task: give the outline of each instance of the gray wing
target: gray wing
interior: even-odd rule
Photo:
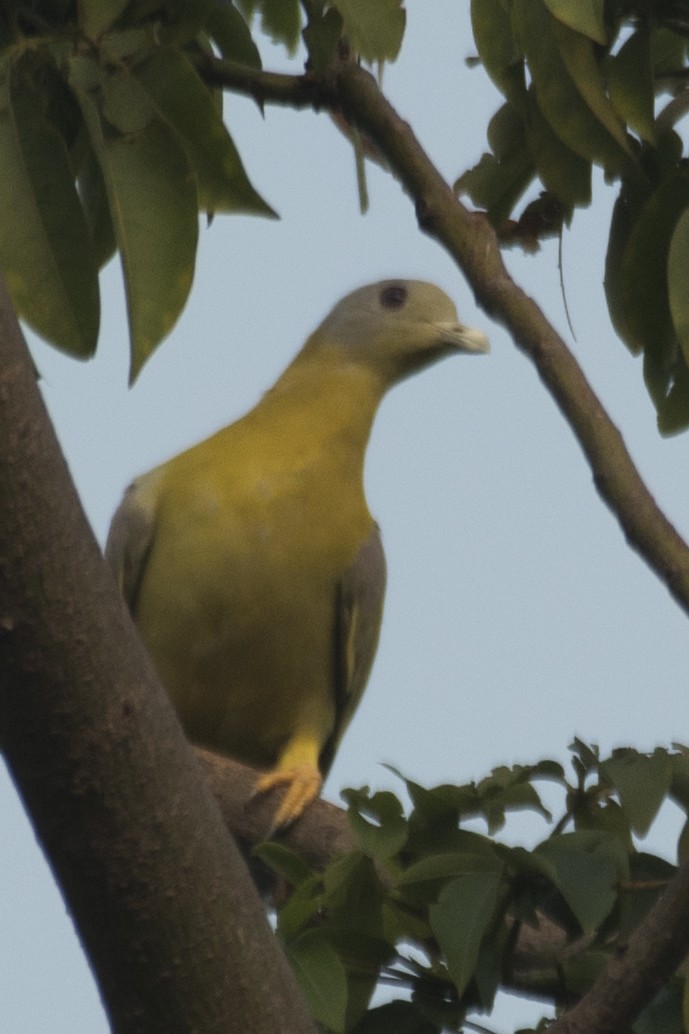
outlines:
[[[334,664],[333,681],[336,707],[334,729],[321,754],[320,766],[324,776],[328,772],[341,738],[361,699],[373,664],[380,633],[386,582],[386,563],[379,528],[375,525],[368,539],[363,542],[352,564],[338,585],[335,607],[334,648]]]
[[[140,481],[134,481],[126,490],[122,501],[112,519],[104,552],[105,558],[131,611],[134,612],[136,601],[146,562],[153,540],[155,524],[155,513],[153,507],[146,506],[139,489]]]

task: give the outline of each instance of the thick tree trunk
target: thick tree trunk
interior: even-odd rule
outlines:
[[[4,286],[0,285],[0,692],[0,737],[9,767],[75,921],[115,1030],[122,1032],[314,1032],[314,1028],[287,963],[265,919],[259,898],[125,610],[79,505],[37,387],[34,371]]]

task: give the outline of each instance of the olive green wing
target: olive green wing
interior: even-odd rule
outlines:
[[[380,633],[386,582],[386,562],[379,527],[374,525],[372,532],[362,544],[352,564],[337,586],[335,607],[333,665],[333,686],[336,707],[334,729],[321,754],[320,767],[325,777],[329,769],[340,741],[362,697],[374,660]]]
[[[109,531],[104,552],[105,558],[132,613],[135,611],[137,597],[154,537],[155,527],[155,506],[149,494],[143,490],[144,479],[138,479],[128,486],[121,502],[113,517]]]

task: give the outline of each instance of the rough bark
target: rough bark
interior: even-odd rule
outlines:
[[[120,1032],[310,1032],[314,1029],[287,963],[267,923],[258,896],[134,630],[82,512],[38,392],[33,367],[4,287],[0,285],[0,568],[0,736],[8,766],[75,921],[114,1029]]]

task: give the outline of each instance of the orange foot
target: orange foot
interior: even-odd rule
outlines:
[[[271,791],[275,787],[286,786],[287,790],[274,816],[271,832],[287,827],[301,815],[308,805],[316,799],[320,791],[323,780],[319,770],[311,764],[305,763],[282,769],[276,769],[263,775],[257,782],[256,793],[261,794]]]

